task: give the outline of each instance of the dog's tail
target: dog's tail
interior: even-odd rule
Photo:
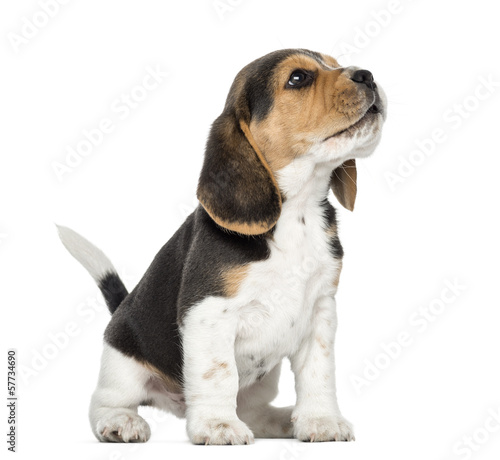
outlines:
[[[103,295],[110,312],[113,314],[120,304],[128,294],[128,292],[113,265],[103,252],[76,232],[66,227],[61,226],[57,226],[60,238],[63,244],[73,257],[80,262],[95,280]]]

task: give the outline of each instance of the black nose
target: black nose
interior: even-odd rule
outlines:
[[[370,88],[374,90],[376,87],[376,85],[374,81],[373,76],[371,72],[367,70],[356,70],[353,75],[352,74],[351,80],[355,81],[355,82],[364,84]]]

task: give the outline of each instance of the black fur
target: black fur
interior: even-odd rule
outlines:
[[[335,208],[331,204],[326,198],[321,204],[324,211],[324,216],[326,225],[326,229],[337,225],[336,212]],[[343,259],[344,252],[337,231],[334,236],[330,238],[329,245],[330,251],[334,258],[339,259]]]
[[[228,269],[267,259],[271,255],[267,241],[273,231],[250,237],[230,232],[216,224],[202,206],[198,207],[159,252],[135,289],[124,299],[116,310],[105,332],[105,341],[127,355],[151,364],[168,376],[182,383],[182,347],[179,330],[186,313],[193,305],[207,297],[225,295],[222,274]],[[244,78],[243,89],[237,94],[237,81],[231,88],[223,114],[214,122],[207,144],[204,163],[199,182],[198,195],[204,204],[209,203],[214,214],[227,222],[276,222],[281,210],[279,192],[272,182],[269,174],[258,158],[239,126],[240,116],[248,123],[252,117],[263,118],[269,113],[273,103],[272,74],[277,64],[298,50],[281,50],[255,61],[241,71],[240,78]],[[323,204],[326,229],[335,223],[335,210],[326,199]],[[338,238],[334,237],[331,243],[333,257],[342,257],[343,252]],[[320,54],[299,50],[314,58],[320,59]]]
[[[272,76],[277,65],[285,59],[293,54],[297,54],[297,50],[286,49],[271,53],[251,63],[244,69],[246,82],[244,88],[244,93],[249,110],[252,117],[259,121],[265,118],[269,112],[273,104],[273,97],[275,90]]]
[[[272,107],[276,86],[280,84],[273,77],[277,65],[291,55],[303,54],[321,61],[321,56],[317,53],[305,50],[286,49],[271,53],[254,61],[241,70],[230,89],[223,112],[213,123],[206,147],[204,163],[200,176],[197,195],[201,202],[214,217],[227,224],[260,224],[266,229],[270,229],[276,223],[281,211],[280,194],[267,171],[240,128],[240,120],[248,124],[254,119],[260,121],[267,116]]]
[[[265,237],[249,237],[228,233],[216,225],[200,205],[158,253],[143,277],[136,287],[124,300],[113,316],[105,332],[105,340],[111,345],[127,355],[152,364],[165,374],[181,382],[182,378],[182,350],[178,328],[187,310],[194,304],[209,296],[224,296],[221,274],[226,269],[269,258],[269,248]]]
[[[281,200],[279,192],[273,183],[271,177],[244,135],[239,126],[236,118],[230,114],[224,114],[214,122],[207,143],[204,162],[199,181],[198,195],[203,204],[208,206],[212,214],[225,222],[230,223],[264,224],[268,227],[273,226],[281,213]]]
[[[117,274],[113,272],[109,272],[99,280],[98,285],[102,293],[109,310],[111,314],[113,314],[126,296],[129,294],[123,283]]]
[[[301,53],[317,60],[321,62],[321,54],[307,50],[287,49],[283,49],[269,54],[253,62],[243,69],[246,80],[244,92],[250,112],[252,117],[259,121],[265,118],[269,112],[273,104],[273,97],[276,83],[272,77],[275,69],[278,64],[291,55],[296,55]],[[284,86],[286,82],[282,82]]]

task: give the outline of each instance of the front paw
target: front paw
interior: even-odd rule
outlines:
[[[355,439],[352,425],[340,415],[336,416],[321,416],[317,417],[311,416],[295,416],[291,419],[294,424],[294,437],[299,440],[303,441],[316,442],[339,441],[354,441]]]
[[[127,409],[110,409],[108,414],[102,417],[102,419],[98,420],[95,429],[96,437],[102,442],[147,442],[151,435],[150,428],[146,421],[140,416],[132,411]]]
[[[205,420],[201,419],[193,421],[188,421],[188,435],[193,444],[216,445],[235,445],[250,444],[254,442],[254,436],[251,430],[240,419],[225,420],[221,418],[213,418]]]

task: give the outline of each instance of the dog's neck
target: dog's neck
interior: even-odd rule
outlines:
[[[312,242],[316,243],[324,241],[317,235],[324,234],[324,203],[329,192],[330,176],[334,167],[325,163],[315,165],[308,161],[295,161],[281,170],[275,175],[283,197],[282,209],[273,236],[273,242],[284,254],[287,250],[291,254],[302,254]]]
[[[284,206],[291,206],[299,212],[309,207],[317,205],[326,199],[330,189],[330,177],[333,170],[338,164],[333,162],[314,164],[308,159],[299,158],[276,173],[277,182],[284,197]]]

